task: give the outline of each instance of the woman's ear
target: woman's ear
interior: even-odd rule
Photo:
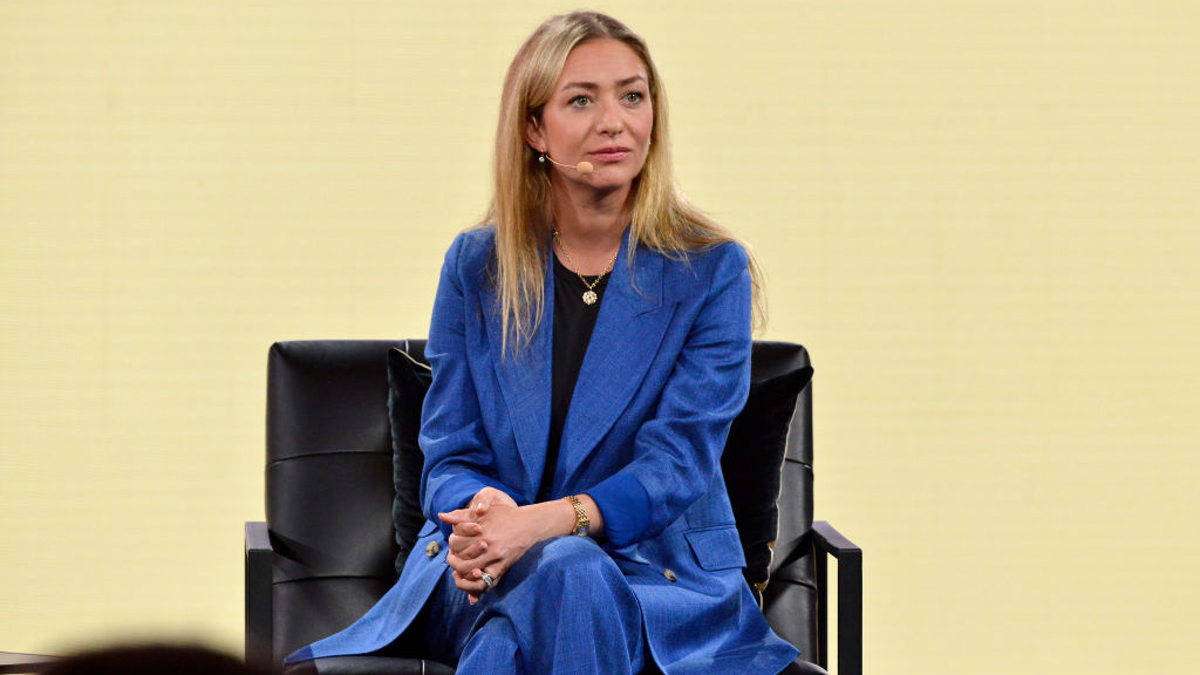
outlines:
[[[539,122],[535,116],[531,115],[527,118],[526,135],[527,142],[536,152],[545,152],[545,142]]]

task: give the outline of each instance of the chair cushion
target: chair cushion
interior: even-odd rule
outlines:
[[[818,665],[807,661],[801,658],[797,658],[794,662],[788,665],[779,675],[828,675],[827,671]]]
[[[404,658],[370,655],[356,656],[326,657],[289,665],[283,671],[282,675],[453,675],[454,669],[439,663],[417,658]]]
[[[282,675],[453,675],[454,669],[440,663],[419,659],[366,655],[362,656],[328,657],[289,665],[283,671]],[[783,670],[780,675],[827,675],[826,671],[815,664],[798,659]],[[651,663],[641,675],[657,675],[661,672]]]
[[[388,406],[393,452],[393,477],[395,492],[392,514],[395,526],[395,536],[399,549],[395,562],[396,571],[398,576],[425,520],[419,502],[420,481],[424,458],[418,443],[422,406],[432,378],[430,366],[402,349],[393,347],[388,353],[388,377],[389,387]]]
[[[723,472],[747,564],[743,573],[761,607],[762,591],[766,587],[779,522],[778,501],[781,484],[780,470],[786,453],[791,420],[795,412],[798,395],[812,378],[812,367],[804,366],[751,384],[747,403],[732,425],[721,462]]]

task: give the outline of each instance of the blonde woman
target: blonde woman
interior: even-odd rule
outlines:
[[[399,641],[428,657],[457,667],[457,673],[638,673],[655,666],[665,673],[771,675],[786,668],[797,651],[770,631],[739,572],[744,561],[718,462],[726,435],[748,392],[752,320],[757,302],[757,274],[742,245],[685,201],[675,186],[670,162],[665,91],[643,40],[614,18],[588,12],[555,17],[541,25],[519,50],[507,73],[497,133],[494,199],[485,223],[458,236],[445,257],[426,350],[434,374],[423,412],[420,443],[425,455],[421,499],[428,520],[397,584],[358,623],[289,657],[289,662],[339,655],[378,653]]]

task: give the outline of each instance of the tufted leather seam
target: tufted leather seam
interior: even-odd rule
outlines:
[[[812,464],[808,462],[803,461],[789,457],[785,457],[784,461],[789,462],[794,464],[798,464],[807,468],[811,471],[812,469]]]
[[[304,577],[279,580],[273,581],[272,586],[312,581],[320,581],[338,579],[359,579],[388,581],[388,577],[377,575],[313,575]]]
[[[351,454],[374,454],[391,456],[392,452],[390,449],[385,451],[371,448],[341,448],[329,450],[313,452],[277,459],[267,463],[267,467],[291,461],[330,455]]]

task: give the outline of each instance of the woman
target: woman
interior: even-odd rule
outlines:
[[[425,455],[421,500],[429,520],[395,587],[354,626],[289,656],[289,661],[381,650],[403,635],[437,660],[457,664],[458,673],[637,673],[655,663],[666,674],[776,674],[797,656],[794,648],[771,633],[739,572],[744,562],[718,463],[729,425],[744,403],[748,387],[754,276],[747,254],[727,233],[686,203],[674,186],[669,155],[665,95],[642,38],[612,18],[591,12],[550,18],[519,49],[506,78],[497,137],[495,197],[486,224],[459,235],[446,255],[426,349],[434,377],[424,407],[420,442]]]

